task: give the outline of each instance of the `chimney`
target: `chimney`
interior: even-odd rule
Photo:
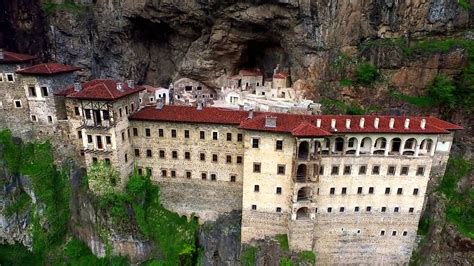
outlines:
[[[4,50],[2,49],[0,49],[0,60],[3,60],[4,58]]]
[[[389,128],[392,129],[394,128],[395,119],[394,118],[390,118],[389,123]]]
[[[276,128],[277,118],[272,116],[266,116],[265,125],[266,128]]]
[[[250,119],[252,119],[254,115],[253,109],[249,109],[248,116],[247,118]]]
[[[350,129],[351,125],[351,119],[346,119],[346,123],[345,124],[347,129]]]
[[[361,127],[359,128],[364,128],[365,124],[365,118],[362,117],[360,120],[359,126]]]
[[[331,128],[334,129],[336,128],[336,119],[331,119]]]
[[[318,118],[316,121],[316,127],[319,128],[321,127],[321,119]]]
[[[237,105],[239,106],[239,110],[242,111],[244,110],[244,105],[242,104]]]
[[[123,92],[123,84],[119,82],[117,82],[116,85],[117,90]]]
[[[157,103],[156,108],[156,109],[160,110],[163,109],[164,105],[163,100],[160,98]]]
[[[135,88],[135,84],[134,80],[127,80],[127,83],[128,87],[132,89]]]
[[[426,119],[422,118],[424,119],[421,119],[420,126],[422,130],[423,128],[423,131],[426,127]]]
[[[379,126],[379,119],[377,116],[374,120],[374,126],[377,130]]]
[[[200,101],[198,101],[197,104],[197,110],[203,110],[203,103]]]
[[[75,82],[74,85],[74,91],[78,92],[82,90],[82,86],[80,82]]]
[[[408,117],[406,120],[405,118],[404,127],[405,129],[409,129],[410,120]]]

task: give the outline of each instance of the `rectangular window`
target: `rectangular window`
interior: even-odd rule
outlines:
[[[372,175],[379,175],[380,171],[380,166],[376,165],[377,166],[373,166],[372,171]]]
[[[386,207],[382,207],[381,210],[381,212],[386,212]]]
[[[167,171],[165,170],[163,170],[161,171],[162,175],[161,173],[162,177],[167,177]]]
[[[201,161],[205,161],[205,153],[200,153],[200,159]]]
[[[159,137],[164,137],[164,130],[162,129],[158,129],[158,133]]]
[[[42,97],[46,97],[49,96],[48,88],[44,86],[43,86],[40,88],[41,90]]]
[[[148,168],[150,167],[146,168],[146,171],[148,176],[152,176],[152,172],[153,172],[152,168]]]
[[[397,195],[402,195],[403,193],[403,189],[402,188],[398,188],[397,191]]]
[[[122,117],[123,116],[122,112],[122,108],[119,108],[119,116]]]
[[[276,207],[276,211],[277,213],[281,213],[282,210],[281,207]]]
[[[172,158],[174,159],[178,159],[178,152],[176,151],[172,151]]]
[[[21,100],[15,100],[14,103],[16,108],[21,108],[22,106]]]
[[[226,155],[226,163],[232,163],[232,156],[230,155]]]
[[[107,145],[111,145],[111,137],[110,136],[106,136],[106,143]]]
[[[125,112],[127,116],[129,113],[128,106],[125,106]]]
[[[80,112],[79,107],[75,106],[77,107],[74,107],[75,114],[76,116],[80,116]]]
[[[52,116],[47,116],[48,122],[51,123],[53,122],[53,120]]]
[[[151,158],[152,156],[152,150],[151,149],[147,149],[146,153],[148,158]]]
[[[339,166],[332,166],[331,175],[338,175],[339,173]]]
[[[8,83],[9,82],[14,82],[14,75],[10,73],[7,73],[6,75]]]
[[[141,177],[143,174],[143,170],[140,168],[138,168],[138,173]]]
[[[335,188],[333,187],[331,188],[330,189],[330,195],[334,195],[335,193]]]
[[[93,143],[93,140],[92,135],[87,135],[88,144],[89,143]]]
[[[418,187],[417,189],[416,187],[413,191],[413,195],[418,195],[419,191]]]
[[[366,209],[367,212],[371,212],[371,206],[367,206]]]
[[[259,148],[259,139],[257,138],[252,138],[252,148]]]
[[[423,176],[424,174],[424,167],[420,166],[417,168],[417,170],[416,175],[419,176]]]
[[[201,174],[201,178],[202,180],[206,180],[207,178],[207,173],[203,172]]]
[[[176,171],[175,170],[171,170],[171,177],[175,178],[176,176]]]
[[[242,156],[237,156],[237,161],[236,159],[237,164],[242,164],[243,159]]]
[[[215,175],[214,173],[210,175],[211,179],[211,181],[216,181],[217,180],[216,173]]]
[[[367,171],[367,166],[365,165],[363,165],[359,167],[359,175],[365,175]]]
[[[78,130],[80,131],[77,131],[78,139],[82,139],[82,131]]]
[[[85,115],[86,119],[92,119],[92,110],[90,109],[85,109],[84,112],[85,110]]]
[[[235,175],[231,175],[230,178],[230,182],[236,182],[236,176]]]
[[[37,89],[33,86],[30,86],[28,87],[29,97],[37,97],[36,90]]]
[[[347,194],[347,188],[345,187],[344,186],[341,190],[341,194],[343,195]]]
[[[227,133],[226,136],[226,140],[228,141],[232,141],[232,133]]]
[[[276,150],[283,150],[283,140],[276,140]]]
[[[191,179],[192,175],[191,171],[186,171],[186,177],[187,179]]]
[[[340,207],[340,212],[344,212],[345,210],[345,208],[344,207]]]
[[[171,132],[171,136],[172,138],[176,138],[177,136],[177,130],[176,129],[172,129]]]
[[[146,137],[150,137],[151,135],[151,131],[148,127],[147,129],[146,127],[145,132]]]
[[[239,133],[238,133],[237,137],[237,141],[240,142],[244,141],[243,140],[243,134]]]
[[[162,159],[166,158],[165,157],[165,151],[164,150],[160,150],[159,153],[159,157]]]
[[[394,167],[396,166],[389,166],[387,170],[387,175],[395,175],[396,168]]]
[[[253,210],[257,210],[257,205],[253,204],[255,205],[251,205],[251,209]]]
[[[395,213],[398,213],[399,211],[399,207],[395,207],[394,210]]]
[[[216,154],[212,154],[212,162],[218,162],[218,155]]]
[[[259,163],[254,163],[253,166],[253,172],[256,173],[260,173],[261,171],[261,164]]]
[[[344,175],[350,175],[351,173],[351,166],[344,166]]]
[[[188,139],[190,138],[190,134],[189,130],[184,130],[184,136],[187,140]]]
[[[396,236],[397,232],[396,231],[392,231],[392,236]]]
[[[138,128],[133,128],[133,136],[138,136]]]
[[[362,194],[363,192],[363,188],[362,187],[358,187],[357,192],[357,194]]]
[[[412,207],[409,208],[409,213],[413,213],[414,212],[414,208]]]
[[[213,140],[218,140],[218,132],[212,132],[212,136]]]
[[[407,236],[407,231],[403,231],[403,236]]]
[[[324,167],[325,166],[321,165],[319,167],[319,175],[324,175]]]
[[[190,160],[190,152],[185,152],[185,158],[186,160]]]
[[[328,207],[327,209],[327,213],[331,213],[332,211],[332,207]]]
[[[135,149],[134,151],[135,157],[140,157],[140,153],[139,149]]]
[[[278,165],[277,168],[277,174],[280,175],[284,175],[286,171],[284,170],[286,170],[286,166],[284,165]]]
[[[282,188],[281,187],[277,187],[276,190],[276,194],[282,194]]]
[[[98,161],[97,157],[93,157],[93,159],[92,157],[93,163],[97,163]]]
[[[205,138],[205,131],[200,131],[200,139],[204,140]]]
[[[385,192],[386,195],[389,195],[390,193],[390,188],[388,187],[386,187]]]
[[[259,185],[254,185],[254,192],[259,192]]]
[[[369,187],[369,192],[367,193],[371,194],[374,194],[374,187]]]
[[[401,169],[400,175],[403,175],[404,176],[408,175],[409,167],[407,166],[403,166]]]
[[[124,158],[126,163],[127,161],[128,163],[128,154],[125,153]]]
[[[357,205],[354,209],[354,212],[359,212],[359,208],[360,209]]]
[[[123,142],[124,141],[126,140],[125,133],[126,132],[121,132],[121,136]]]
[[[385,235],[385,231],[383,230],[381,230],[380,233],[381,236],[384,236]]]

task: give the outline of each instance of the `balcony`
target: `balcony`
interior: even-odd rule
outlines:
[[[113,125],[113,123],[109,120],[95,121],[92,119],[88,119],[84,121],[83,125],[80,126],[79,129],[103,129],[107,130],[111,128]]]
[[[113,149],[111,145],[106,145],[106,146],[101,148],[99,147],[95,147],[94,144],[87,144],[86,148],[82,150],[86,153],[95,154],[109,154],[113,152]]]

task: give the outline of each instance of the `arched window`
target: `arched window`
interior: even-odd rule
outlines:
[[[356,153],[356,149],[358,144],[357,138],[353,137],[350,137],[347,143],[347,147],[346,154],[354,154]]]
[[[372,143],[372,142],[371,138],[367,137],[366,137],[362,139],[360,149],[360,154],[369,154],[371,149]]]
[[[324,141],[322,148],[322,154],[329,154],[330,146],[331,145],[330,140],[329,138],[325,138]]]
[[[399,138],[395,138],[393,139],[392,139],[391,143],[391,147],[390,152],[391,154],[395,154],[400,152],[401,144],[401,139]]]
[[[297,201],[303,201],[310,200],[312,192],[311,188],[309,187],[303,187],[298,190],[297,197]]]
[[[310,208],[304,207],[297,209],[296,218],[298,220],[309,220],[310,218],[310,213],[309,209]]]
[[[342,152],[344,147],[344,139],[340,137],[339,137],[335,139],[334,151],[337,152]]]
[[[299,164],[297,170],[297,177],[296,177],[298,182],[304,182],[306,181],[307,171],[307,166],[304,164]]]
[[[386,146],[386,142],[387,142],[385,138],[381,137],[377,139],[376,139],[374,147],[374,154],[384,154]]]
[[[404,144],[404,148],[403,155],[414,155],[416,144],[417,146],[417,142],[415,138],[410,138],[406,140]]]
[[[304,141],[299,144],[298,155],[298,159],[303,160],[307,160],[308,158],[309,149],[309,145],[307,141]]]
[[[431,151],[432,153],[433,145],[433,140],[429,139],[425,139],[420,143],[419,155],[430,155]]]

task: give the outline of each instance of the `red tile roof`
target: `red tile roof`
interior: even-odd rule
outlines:
[[[256,69],[243,69],[239,71],[239,75],[246,76],[262,76],[262,71],[261,73],[260,69],[254,68]]]
[[[0,64],[3,63],[18,63],[30,61],[36,58],[36,56],[33,56],[25,54],[16,53],[3,50],[3,59],[0,59]]]
[[[56,95],[65,96],[69,98],[81,99],[88,100],[97,100],[110,101],[114,100],[136,93],[145,89],[143,86],[135,86],[134,88],[130,88],[127,83],[122,83],[122,91],[117,90],[117,82],[113,80],[102,80],[99,79],[90,81],[81,84],[83,88],[79,91],[75,91],[73,84],[63,91],[56,94]]]
[[[333,115],[306,115],[279,113],[272,113],[254,112],[253,118],[249,119],[247,111],[240,111],[221,108],[206,107],[202,110],[198,110],[194,107],[186,106],[166,105],[161,109],[157,109],[153,107],[147,107],[132,115],[129,120],[160,121],[169,122],[222,124],[237,125],[242,129],[261,131],[280,132],[289,133],[298,137],[323,136],[340,133],[387,133],[410,134],[442,134],[447,133],[451,130],[463,129],[461,127],[439,119],[431,117],[396,117],[369,115],[363,116]],[[277,119],[276,127],[265,127],[265,120],[269,113]],[[425,129],[420,128],[421,119],[426,119],[426,124]],[[406,130],[404,126],[406,118],[410,119],[409,127]],[[380,119],[378,128],[374,128],[374,122],[376,118]],[[394,118],[394,124],[393,129],[389,127],[390,119]],[[365,118],[364,126],[360,128],[360,119]],[[316,127],[318,119],[321,119],[321,128]],[[347,119],[351,120],[349,128],[345,127]],[[331,128],[333,118],[336,123],[335,128]]]
[[[80,69],[80,68],[68,65],[57,63],[43,63],[17,70],[16,73],[24,74],[41,75],[51,75],[65,73],[72,72]]]
[[[289,75],[287,73],[281,72],[277,72],[279,73],[275,73],[273,76],[274,79],[284,79],[288,78]]]

